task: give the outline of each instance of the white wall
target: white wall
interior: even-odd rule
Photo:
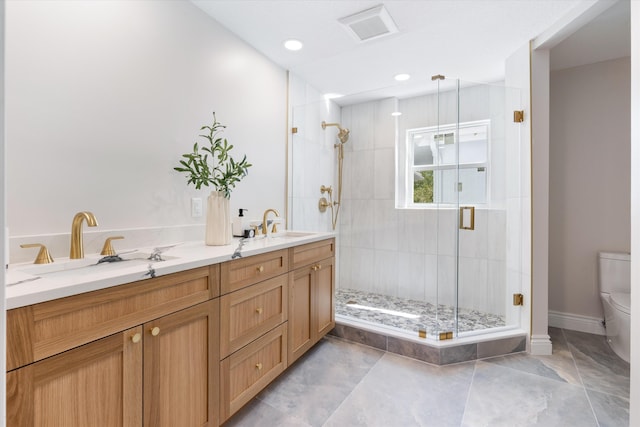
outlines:
[[[6,181],[4,172],[0,178],[0,242],[4,242],[0,246],[0,268],[2,268],[2,273],[0,276],[0,315],[2,319],[0,323],[0,426],[5,426],[6,422],[6,382],[6,328],[5,271],[1,266],[5,265],[8,261],[4,243],[7,236],[5,234],[6,210]],[[5,65],[4,55],[5,45],[5,0],[0,1],[0,162],[3,171],[6,170],[5,151],[5,83],[4,75]]]
[[[550,156],[549,227],[549,307],[551,311],[603,319],[603,315],[598,286],[597,255],[599,251],[629,252],[630,248],[630,87],[630,58],[623,58],[551,72]]]
[[[630,162],[632,166],[631,171],[631,251],[635,254],[640,253],[640,109],[640,2],[633,1],[630,6],[631,14],[631,114],[631,151]],[[630,426],[640,425],[640,363],[631,363],[630,392]],[[634,303],[631,307],[631,360],[635,361],[640,360],[640,304]],[[635,255],[631,262],[631,297],[633,301],[640,301],[640,259]]]
[[[97,216],[99,227],[86,231],[86,252],[99,251],[104,235],[120,230],[128,239],[116,245],[122,249],[155,239],[177,239],[203,235],[204,218],[190,218],[190,197],[206,197],[208,190],[198,192],[186,186],[186,178],[172,170],[182,153],[190,151],[202,125],[210,124],[212,110],[227,128],[225,135],[233,145],[236,158],[246,154],[254,166],[232,194],[231,209],[248,208],[250,218],[258,218],[266,208],[285,209],[286,133],[286,73],[187,1],[16,1],[7,3],[6,73],[8,225],[12,239],[12,262],[31,259],[34,254],[16,247],[19,242],[44,240],[51,243],[54,258],[68,256],[68,238],[72,216],[80,210],[90,210]]]

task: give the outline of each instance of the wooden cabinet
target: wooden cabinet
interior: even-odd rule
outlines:
[[[215,299],[144,324],[144,393],[143,397],[144,417],[144,426],[149,427],[202,426],[213,427],[219,425],[218,408],[219,394],[218,389],[219,377],[217,360],[219,344],[218,331],[219,301]]]
[[[131,337],[141,337],[142,327],[137,327],[105,338],[7,373],[7,425],[16,427],[27,426],[63,426],[67,427],[110,426],[138,427],[142,425],[142,340],[134,342]]]
[[[7,425],[14,427],[52,426],[185,427],[218,426],[248,402],[334,326],[334,238],[322,241],[270,252],[218,264],[14,309],[7,312]]]
[[[287,331],[286,324],[282,324],[220,362],[221,382],[221,422],[226,420],[248,402],[261,390],[277,377],[287,366]]]
[[[289,254],[286,249],[269,253],[245,258],[224,263],[221,267],[221,287],[223,294],[221,298],[220,388],[221,398],[220,403],[221,421],[225,421],[265,387],[287,367],[287,331],[286,322],[288,314],[288,276]]]
[[[221,329],[220,358],[223,359],[259,337],[270,330],[286,321],[288,313],[287,308],[288,281],[286,274],[264,281],[221,297]]]
[[[243,288],[249,285],[254,284],[272,277],[287,273],[289,269],[289,260],[288,251],[285,249],[238,259],[223,263],[221,267],[221,294],[226,294]]]
[[[219,300],[212,298],[211,283],[218,283],[217,278],[210,280],[209,273],[220,271],[206,268],[75,296],[14,310],[7,325],[7,334],[19,348],[7,348],[14,365],[27,360],[36,360],[7,373],[7,424],[15,427],[30,426],[217,426],[219,422],[218,408]],[[132,323],[136,326],[109,335],[115,327]],[[145,307],[140,307],[143,302],[135,292],[148,296]],[[98,337],[93,341],[73,347],[74,343]],[[153,314],[162,316],[156,319],[150,318]],[[204,303],[192,304],[202,298]]]
[[[162,316],[213,298],[219,294],[219,264],[141,281],[45,302],[7,311],[7,369],[11,370],[121,331]]]
[[[299,267],[291,272],[289,278],[288,363],[291,364],[316,343],[335,326],[334,303],[335,262],[333,257],[335,240],[329,240],[296,247],[291,249],[291,264]]]

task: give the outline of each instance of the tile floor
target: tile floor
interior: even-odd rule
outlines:
[[[490,427],[541,426],[547,427],[628,426],[629,399],[629,364],[618,358],[605,343],[604,337],[567,330],[550,328],[554,351],[552,356],[533,356],[523,353],[439,367],[333,337],[326,337],[226,423],[225,426],[336,426],[340,427],[363,426],[405,427],[412,426],[486,426]]]

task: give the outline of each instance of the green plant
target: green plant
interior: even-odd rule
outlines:
[[[193,152],[181,155],[185,159],[179,160],[180,166],[174,167],[175,171],[186,173],[188,184],[194,184],[197,189],[201,189],[202,185],[207,186],[211,185],[218,191],[223,192],[225,197],[229,199],[231,191],[239,181],[247,175],[248,168],[252,166],[247,160],[246,155],[238,163],[228,153],[233,149],[233,145],[229,145],[227,139],[218,136],[226,127],[217,121],[214,111],[213,116],[213,124],[209,126],[202,126],[200,130],[208,130],[209,133],[198,135],[208,140],[208,145],[199,146],[197,142],[193,145]]]
[[[414,203],[433,203],[433,197],[434,171],[430,170],[425,171],[420,171],[419,174],[423,177],[420,180],[416,179],[414,181]]]

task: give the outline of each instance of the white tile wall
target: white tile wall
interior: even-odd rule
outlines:
[[[398,234],[398,223],[397,219],[398,215],[397,211],[392,200],[374,200],[374,226],[373,230],[374,240],[374,245],[376,249],[396,251],[399,249]]]
[[[425,300],[426,296],[425,289],[425,272],[429,267],[425,261],[423,253],[405,252],[401,250],[398,254],[398,273],[397,277],[398,297],[419,300]],[[433,270],[435,272],[435,266],[431,266]]]
[[[384,295],[397,296],[398,294],[398,285],[397,281],[398,275],[398,263],[399,253],[395,250],[375,250],[374,257],[374,263],[371,267],[374,271],[374,277],[373,286],[374,292]]]
[[[379,199],[394,200],[395,166],[394,149],[390,148],[384,148],[374,150],[374,198]]]
[[[375,252],[373,249],[363,248],[357,248],[355,247],[351,249],[351,277],[350,288],[362,290],[371,290],[374,285],[374,275],[375,271],[373,267],[375,260]]]
[[[396,121],[399,143],[403,142],[405,129],[433,125],[437,119],[437,99],[432,95],[399,100],[389,99],[342,107],[340,117],[331,119],[350,129],[350,140],[344,145],[343,196],[339,222],[339,287],[368,290],[405,298],[422,299],[435,303],[454,304],[456,295],[455,284],[459,279],[458,298],[462,307],[484,310],[517,318],[511,305],[511,293],[522,286],[522,264],[528,254],[522,252],[522,245],[527,244],[528,224],[522,213],[528,211],[528,205],[524,206],[520,194],[523,189],[521,149],[516,141],[505,142],[519,129],[502,122],[512,114],[504,108],[506,101],[503,89],[498,87],[466,88],[462,97],[465,105],[460,112],[462,121],[485,119],[487,108],[494,123],[492,130],[493,143],[491,151],[493,182],[491,189],[492,205],[476,208],[475,231],[460,231],[458,249],[457,234],[458,209],[396,209]],[[324,133],[312,130],[324,143],[307,149],[304,167],[296,181],[301,185],[319,185],[312,180],[319,175],[325,180],[324,168],[337,155],[332,149],[333,140],[327,140],[326,134],[335,136],[337,129],[328,128]],[[311,195],[299,201],[307,204],[306,208],[293,207],[293,215],[304,215],[304,222],[323,221],[314,210],[320,193],[299,191],[295,194]],[[455,121],[455,96],[444,94],[440,101],[441,124]],[[312,126],[316,121],[329,120],[318,116],[326,113],[318,102],[304,111],[307,126]],[[399,110],[403,113],[397,120],[390,113]],[[455,255],[460,254],[458,271]]]
[[[415,210],[401,209],[397,210],[398,228],[398,233],[399,249],[405,253],[416,253],[421,254],[425,253],[425,245],[427,238],[425,231],[425,218],[424,211],[420,210]],[[429,239],[433,240],[433,235],[429,235]]]

